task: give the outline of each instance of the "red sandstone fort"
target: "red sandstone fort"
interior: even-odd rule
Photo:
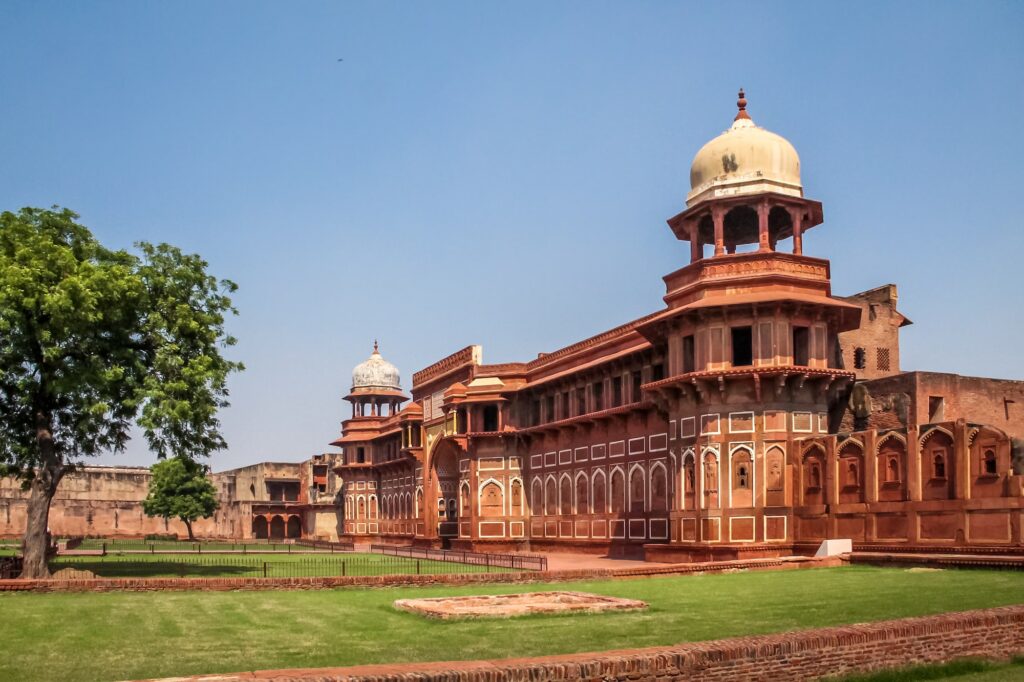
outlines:
[[[1024,387],[1024,382],[900,370],[899,331],[911,321],[898,311],[893,284],[850,296],[832,295],[829,261],[802,255],[806,233],[823,222],[822,204],[803,195],[798,154],[787,140],[754,124],[741,91],[738,112],[730,128],[704,146],[693,159],[686,209],[667,222],[674,236],[690,244],[690,263],[665,276],[664,306],[644,317],[527,362],[483,365],[480,346],[469,346],[414,374],[410,399],[401,389],[398,370],[375,351],[352,372],[351,413],[334,445],[341,450],[299,463],[262,463],[212,475],[223,502],[215,517],[197,524],[197,532],[212,537],[308,537],[493,550],[559,550],[635,555],[666,562],[802,553],[828,538],[850,538],[857,547],[1024,547]],[[87,467],[63,480],[51,513],[51,530],[58,535],[139,535],[185,529],[142,514],[149,474],[142,468]],[[0,536],[23,533],[26,498],[14,482],[0,480]]]

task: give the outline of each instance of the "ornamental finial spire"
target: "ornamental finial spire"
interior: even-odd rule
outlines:
[[[379,354],[378,347],[378,342],[376,338],[374,341],[373,349],[373,353],[375,354]]]
[[[737,102],[738,112],[733,120],[747,119],[750,120],[750,116],[746,111],[747,102],[743,88],[740,88],[738,94],[738,100]]]

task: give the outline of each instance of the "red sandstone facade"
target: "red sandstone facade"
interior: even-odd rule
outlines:
[[[896,290],[892,284],[846,298],[832,295],[829,261],[802,255],[804,234],[823,221],[822,205],[803,196],[796,153],[785,139],[752,125],[742,98],[734,127],[705,146],[694,160],[687,209],[668,221],[675,236],[691,245],[691,263],[665,276],[664,309],[529,362],[485,365],[478,346],[467,347],[414,374],[411,401],[399,389],[397,371],[377,353],[357,369],[350,396],[354,411],[334,445],[343,447],[342,530],[347,537],[481,549],[555,549],[644,554],[656,560],[698,560],[793,552],[827,538],[852,538],[857,544],[1024,547],[1024,454],[1011,437],[1024,435],[1024,382],[900,371],[899,329],[911,322],[896,309]]]

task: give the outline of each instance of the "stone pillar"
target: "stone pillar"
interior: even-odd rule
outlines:
[[[907,475],[908,479],[908,496],[911,501],[922,501],[921,475],[923,464],[921,460],[921,454],[918,439],[918,431],[916,427],[908,427],[907,432],[907,443],[908,471]]]
[[[722,208],[717,206],[712,208],[712,216],[714,227],[714,233],[715,245],[714,256],[724,255],[725,251],[724,236],[724,218],[725,214]]]
[[[703,246],[700,240],[699,227],[699,219],[695,219],[691,221],[689,228],[691,257],[691,263],[700,260],[703,256]]]
[[[769,242],[769,206],[766,202],[762,202],[757,205],[758,223],[759,245],[758,252],[767,252],[772,251]]]
[[[798,211],[792,214],[793,232],[793,253],[797,255],[802,255],[802,212],[798,210]]]

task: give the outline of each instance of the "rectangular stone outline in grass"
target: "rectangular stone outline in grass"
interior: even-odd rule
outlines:
[[[573,591],[548,591],[510,594],[411,599],[398,599],[393,604],[394,608],[430,618],[441,619],[484,618],[504,618],[538,614],[615,612],[643,610],[649,607],[644,601]]]

